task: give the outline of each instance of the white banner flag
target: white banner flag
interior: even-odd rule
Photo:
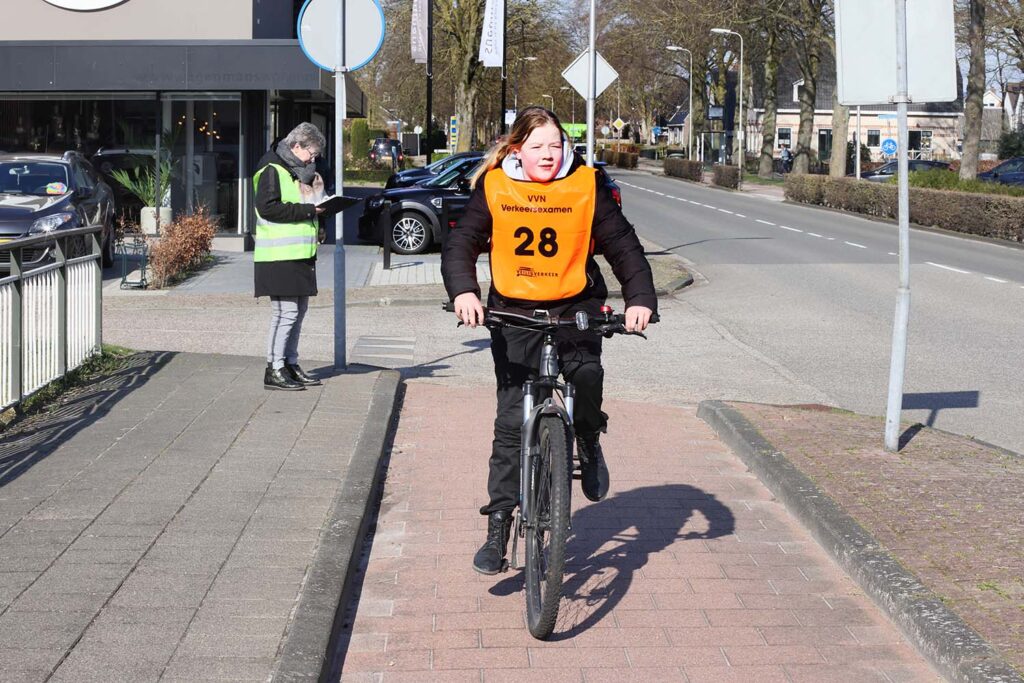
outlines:
[[[427,63],[427,34],[428,24],[427,13],[428,11],[427,2],[432,0],[413,0],[411,19],[411,57],[415,63]]]
[[[501,67],[503,63],[504,38],[503,34],[505,21],[503,0],[487,0],[486,5],[480,46],[479,59],[485,67]]]

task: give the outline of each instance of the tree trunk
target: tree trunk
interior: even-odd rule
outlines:
[[[985,0],[970,0],[969,46],[970,50],[970,64],[965,105],[965,133],[959,178],[967,180],[974,179],[977,174],[982,129],[983,101],[985,86]]]
[[[803,44],[798,47],[799,52],[797,60],[804,83],[799,89],[800,119],[798,130],[797,145],[794,155],[792,171],[795,175],[809,173],[811,158],[813,154],[812,143],[818,74],[822,49],[820,20],[822,3],[805,0],[801,3],[804,25],[802,31]]]
[[[476,85],[459,82],[456,86],[455,99],[455,115],[458,122],[459,134],[455,153],[471,151],[473,126],[475,121],[476,95]]]
[[[758,176],[765,178],[772,178],[774,163],[774,153],[777,106],[778,56],[776,52],[776,37],[774,31],[769,31],[767,38],[765,65],[765,92],[764,107],[765,111],[762,128],[762,143],[759,163]]]
[[[834,88],[833,93],[833,116],[832,145],[829,176],[834,177],[842,177],[846,176],[847,156],[847,139],[849,135],[849,111],[848,107],[841,105],[838,100],[838,88]]]
[[[797,138],[797,148],[795,152],[792,170],[793,174],[809,174],[811,157],[813,150],[811,144],[814,121],[816,93],[816,76],[817,64],[815,63],[813,72],[809,71],[804,75],[804,83],[799,89],[800,119]]]

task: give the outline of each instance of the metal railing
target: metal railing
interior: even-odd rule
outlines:
[[[49,383],[63,376],[100,351],[102,339],[102,280],[99,226],[90,226],[0,243],[0,410],[19,404]]]

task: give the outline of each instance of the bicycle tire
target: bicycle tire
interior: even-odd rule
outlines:
[[[534,460],[532,483],[530,489],[533,517],[525,532],[527,622],[530,633],[537,639],[546,639],[553,632],[560,604],[570,519],[570,492],[568,436],[564,422],[556,415],[547,415],[540,418],[537,431],[539,448],[538,455]]]

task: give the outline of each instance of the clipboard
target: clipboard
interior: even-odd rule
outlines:
[[[334,215],[362,201],[360,198],[342,195],[334,195],[323,200],[315,206],[319,208],[323,209],[324,214]]]

